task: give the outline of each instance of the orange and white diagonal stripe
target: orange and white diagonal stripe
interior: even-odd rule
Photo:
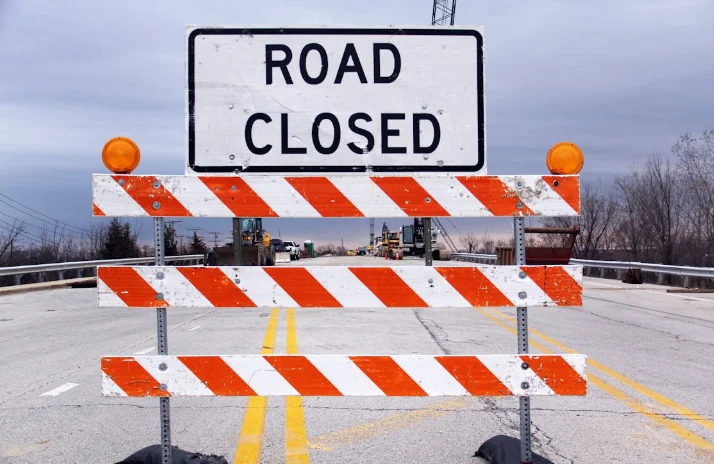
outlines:
[[[408,355],[374,356],[322,355],[270,355],[102,357],[102,395],[143,397],[152,396],[514,396],[584,396],[586,392],[586,356],[579,354],[545,355],[532,354],[528,355]]]
[[[100,307],[318,307],[324,308],[449,307],[582,306],[582,266],[571,265],[545,266],[510,266],[476,265],[425,267],[418,266],[380,267],[327,266],[288,267],[120,266],[98,266],[98,294]]]
[[[93,179],[93,216],[159,217],[282,217],[309,218],[324,217],[500,217],[523,216],[577,216],[580,212],[580,195],[579,176],[450,176],[421,174],[412,176],[355,176],[339,175],[294,177],[282,175],[218,176],[122,175],[95,175]]]

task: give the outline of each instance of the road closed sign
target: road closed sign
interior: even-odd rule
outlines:
[[[188,149],[187,173],[219,173],[422,172],[456,172],[486,175],[482,36],[479,29],[455,27],[441,28],[209,28],[189,27],[187,31]]]

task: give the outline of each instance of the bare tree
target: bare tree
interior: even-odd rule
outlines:
[[[465,251],[469,253],[473,253],[477,251],[478,247],[478,239],[475,234],[471,233],[460,237],[461,248],[467,250]]]
[[[25,232],[25,223],[14,221],[11,225],[3,228],[0,232],[0,261],[5,261],[6,254],[11,258],[18,239],[21,234]]]
[[[662,264],[675,264],[682,237],[682,209],[685,197],[675,169],[668,160],[663,158],[660,154],[655,152],[646,162],[642,174],[645,190],[641,198],[646,206],[641,208],[640,213],[643,218],[645,235],[657,254],[658,258]]]
[[[572,228],[577,224],[580,228],[580,232],[576,239],[574,246],[574,256],[583,259],[592,259],[597,258],[602,250],[611,246],[617,210],[616,200],[611,191],[601,182],[586,182],[583,186],[581,200],[581,215],[577,217],[549,217],[541,220],[542,226],[557,228]],[[545,246],[564,246],[568,236],[550,235],[544,235],[541,240]]]
[[[486,254],[494,254],[495,252],[496,243],[494,239],[488,234],[487,230],[481,240],[480,252]]]
[[[714,249],[714,196],[714,129],[706,129],[699,141],[689,132],[682,134],[672,146],[671,151],[677,161],[677,169],[683,183],[682,190],[684,201],[680,206],[687,223],[687,231],[686,236],[683,240],[687,242],[688,260],[697,265],[711,266]]]
[[[618,248],[628,253],[628,259],[636,261],[642,259],[641,252],[643,237],[642,233],[643,219],[641,212],[643,205],[642,198],[644,194],[644,189],[638,173],[634,172],[626,175],[615,177],[615,183],[618,206],[619,220],[614,230],[615,241]]]

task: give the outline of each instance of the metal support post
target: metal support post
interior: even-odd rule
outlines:
[[[521,464],[532,464],[531,434],[530,401],[529,397],[519,396],[520,408],[521,459]],[[514,218],[515,254],[514,259],[515,265],[522,266],[526,264],[525,255],[525,222],[523,217]],[[517,307],[518,337],[518,353],[523,354],[528,353],[528,334],[527,311],[527,307]]]
[[[160,400],[160,416],[161,432],[162,454],[162,464],[170,464],[172,460],[170,428],[170,411],[169,398],[163,396]],[[164,221],[163,217],[154,218],[154,223],[155,233],[154,237],[155,249],[155,266],[164,266],[165,261],[164,256],[165,249],[164,244]],[[168,355],[167,334],[167,320],[166,307],[157,308],[157,328],[158,350],[158,355]],[[166,370],[166,366],[163,362],[158,369]],[[162,299],[164,295],[158,294],[156,299]],[[160,385],[160,389],[165,390],[166,385]]]
[[[238,266],[242,265],[242,248],[241,225],[241,218],[233,218],[232,236],[233,242],[234,265]]]
[[[425,266],[433,266],[433,259],[431,237],[432,239],[432,221],[431,217],[423,218],[424,224],[424,237],[425,259]]]

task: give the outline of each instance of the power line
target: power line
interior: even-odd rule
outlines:
[[[25,231],[21,231],[16,237],[17,238],[23,237],[25,235],[34,242],[38,244],[44,244],[44,240],[37,236],[33,234],[29,233]],[[10,227],[4,226],[0,224],[0,228],[4,229],[11,233],[17,230],[17,227],[10,225]],[[9,224],[7,222],[0,220],[0,223]]]
[[[461,231],[455,226],[451,220],[447,217],[446,219],[453,228],[461,235],[462,235]]]
[[[49,216],[26,205],[4,194],[0,193],[0,197],[1,196],[8,199],[24,208],[34,212],[53,221],[57,222],[71,228],[73,228],[81,232],[86,233],[91,232],[79,227],[73,226],[57,219]]]
[[[0,211],[0,214],[16,221],[21,222],[24,224],[31,226],[44,231],[45,230],[44,226],[40,226],[31,222],[29,222]],[[87,237],[83,236],[80,236],[72,234],[70,230],[66,235],[72,238],[80,239],[84,239]]]
[[[72,226],[68,224],[45,215],[16,201],[11,199],[11,200],[20,205],[54,221],[54,224],[47,221],[43,219],[26,212],[2,200],[0,202],[18,211],[42,222],[51,225],[56,226],[57,224],[61,224],[72,229],[75,229],[75,233],[78,232],[82,234],[89,233],[89,231],[79,228]],[[8,198],[5,194],[0,193],[0,197],[1,196]]]

